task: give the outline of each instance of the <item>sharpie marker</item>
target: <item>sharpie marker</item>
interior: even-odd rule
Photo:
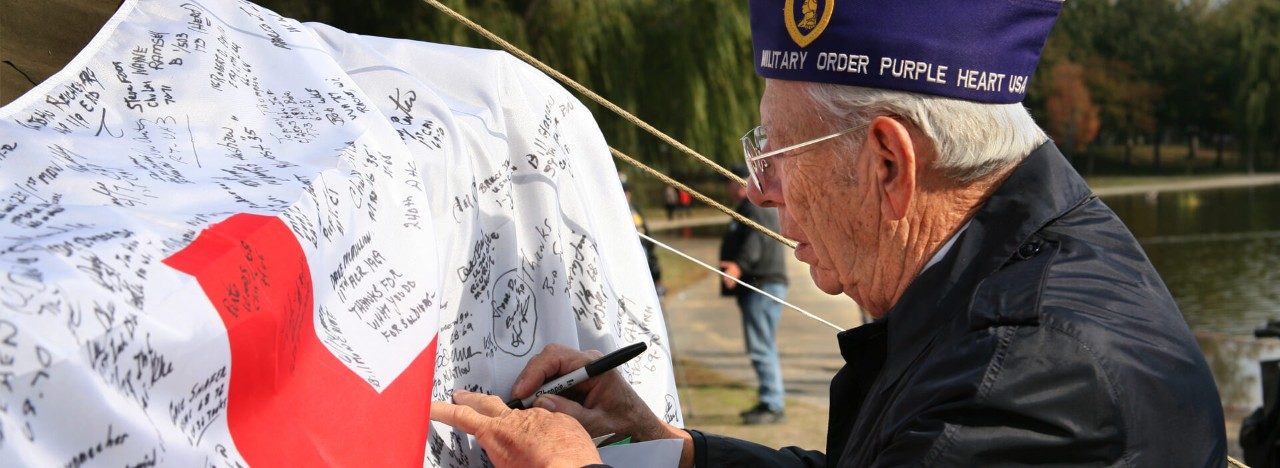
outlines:
[[[546,394],[559,394],[588,379],[597,376],[615,368],[643,353],[648,348],[646,343],[640,342],[619,349],[589,363],[582,367],[543,385],[530,396],[524,399],[514,399],[506,403],[509,407],[515,409],[526,409],[539,397]]]

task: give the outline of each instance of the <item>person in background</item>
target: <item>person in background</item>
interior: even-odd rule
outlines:
[[[752,363],[758,382],[758,404],[740,414],[747,425],[777,423],[785,420],[784,401],[785,393],[776,341],[776,333],[782,305],[765,295],[742,286],[727,278],[721,277],[721,295],[735,297],[741,315],[746,354]],[[758,288],[780,299],[786,299],[787,282],[784,245],[732,218],[728,223],[720,248],[719,267],[726,274]],[[726,178],[726,192],[737,213],[774,231],[779,229],[776,209],[756,207],[747,198],[747,187]],[[744,178],[750,175],[745,165],[738,164],[732,168],[733,173]]]
[[[663,197],[667,218],[669,221],[673,219],[676,211],[680,205],[679,193],[675,187],[670,185],[665,185],[663,191]]]
[[[680,211],[683,217],[690,217],[691,213],[692,197],[686,190],[678,190],[678,196]]]
[[[666,290],[662,282],[662,272],[655,249],[655,245],[647,240],[641,239],[640,241],[645,251],[646,257],[657,296],[661,298],[665,295]],[[634,226],[637,231],[647,236],[651,235],[646,221],[642,213],[636,206],[633,200],[632,192],[630,186],[624,179],[622,185],[627,202],[628,202]]]

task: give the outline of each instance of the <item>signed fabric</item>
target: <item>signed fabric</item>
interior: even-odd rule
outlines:
[[[504,53],[348,34],[323,25],[298,23],[245,1],[128,1],[67,68],[0,110],[0,461],[5,465],[255,466],[483,466],[483,455],[467,436],[428,422],[430,404],[461,388],[506,396],[523,363],[549,343],[606,351],[644,340],[650,351],[620,369],[657,414],[681,425],[663,318],[606,144],[588,110],[547,77]]]

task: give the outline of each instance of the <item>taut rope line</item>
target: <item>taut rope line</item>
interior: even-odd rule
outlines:
[[[714,267],[655,239],[643,233],[637,232],[638,236],[701,266],[725,278],[729,279],[742,286],[746,287],[793,309],[801,313],[814,320],[829,326],[840,332],[846,330],[820,317],[784,300],[779,298],[737,278],[733,277]]]
[[[725,206],[702,194],[690,188],[676,180],[656,170],[649,167],[614,148],[610,147],[611,153],[616,157],[637,167],[667,184],[675,186],[689,193],[699,200],[729,215],[738,221],[755,229],[760,232],[789,247],[794,248],[796,244],[792,241]]]

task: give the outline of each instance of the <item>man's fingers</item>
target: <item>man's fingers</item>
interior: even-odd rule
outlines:
[[[592,359],[582,352],[552,343],[548,345],[530,360],[513,385],[512,394],[516,397],[524,397],[530,395],[540,386],[549,379],[557,377],[584,365]]]
[[[510,409],[506,405],[499,397],[480,393],[461,391],[455,391],[453,397],[454,403],[458,405],[464,405],[473,409],[480,414],[489,417],[499,417]]]
[[[512,391],[512,397],[521,398],[529,396],[549,377],[557,374],[560,364],[557,359],[562,357],[552,351],[553,343],[532,358],[528,362],[513,384]]]
[[[592,437],[598,436],[604,433],[597,419],[600,415],[582,406],[573,400],[556,395],[541,395],[533,404],[534,407],[545,409],[552,412],[561,413],[572,417],[588,431]]]
[[[547,394],[540,397],[533,402],[533,407],[542,408],[552,412],[562,413],[568,415],[581,422],[588,416],[588,410],[572,400],[557,395]]]
[[[480,414],[469,406],[457,405],[441,401],[434,401],[431,406],[430,419],[450,426],[470,434],[474,434],[488,422],[490,418]]]
[[[532,358],[515,381],[512,388],[512,396],[518,398],[526,397],[532,394],[546,381],[565,374],[574,370],[601,356],[598,351],[578,351],[555,344],[550,344]]]

